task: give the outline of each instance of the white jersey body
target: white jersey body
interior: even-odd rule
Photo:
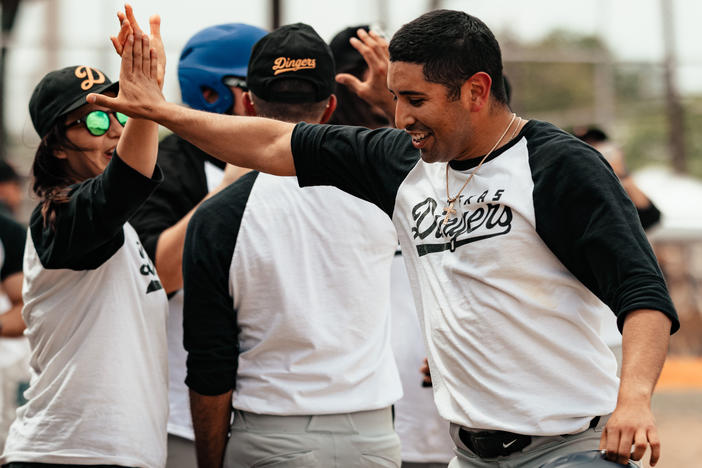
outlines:
[[[124,224],[124,245],[109,259],[95,270],[45,269],[40,262],[31,237],[27,241],[24,267],[25,277],[23,291],[25,303],[23,317],[27,325],[26,334],[32,346],[30,387],[26,394],[28,403],[19,408],[5,448],[4,459],[63,464],[109,464],[150,468],[162,468],[165,463],[167,406],[166,330],[167,302],[163,288],[147,292],[154,279],[153,267],[143,251],[136,233],[129,224]]]

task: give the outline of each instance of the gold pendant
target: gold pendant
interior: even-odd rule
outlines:
[[[443,225],[446,225],[451,215],[456,214],[456,210],[454,208],[454,201],[450,201],[450,202],[447,207],[443,208],[446,213],[446,215],[443,221]]]

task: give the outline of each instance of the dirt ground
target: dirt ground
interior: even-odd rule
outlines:
[[[702,467],[702,444],[700,440],[702,436],[702,358],[674,358],[670,357],[667,362],[662,373],[653,399],[652,406],[656,419],[661,440],[662,453],[661,458],[655,468],[687,468]],[[646,454],[643,466],[649,468],[648,459],[650,454]]]

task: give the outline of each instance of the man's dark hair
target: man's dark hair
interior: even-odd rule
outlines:
[[[500,103],[507,104],[507,100],[502,77],[502,63],[500,47],[492,32],[481,20],[463,12],[450,10],[434,10],[402,26],[392,38],[389,45],[390,61],[406,62],[423,65],[423,74],[427,81],[444,85],[448,90],[447,97],[452,100],[460,99],[461,87],[474,73],[485,72],[492,78],[491,95]]]
[[[317,102],[301,102],[297,103],[279,102],[274,102],[263,100],[250,91],[257,115],[259,116],[287,122],[296,123],[302,121],[313,122],[320,118],[324,111],[328,102],[328,99]],[[284,94],[290,92],[314,94],[315,88],[311,83],[305,80],[294,78],[289,78],[273,82],[270,86],[271,93],[276,94]]]

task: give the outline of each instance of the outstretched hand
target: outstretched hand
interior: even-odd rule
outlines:
[[[368,66],[368,70],[362,81],[351,74],[343,73],[336,75],[336,81],[340,84],[344,85],[369,104],[382,110],[390,120],[394,121],[395,104],[392,95],[387,87],[387,79],[389,58],[388,43],[384,38],[374,31],[367,32],[363,29],[358,29],[357,34],[358,38],[354,37],[350,39],[351,45],[361,54]]]
[[[154,108],[160,103],[165,102],[158,84],[158,61],[157,52],[150,45],[149,38],[140,31],[133,29],[133,33],[127,36],[122,53],[119,92],[115,99],[102,94],[91,93],[86,98],[88,102],[113,109],[131,117],[142,118],[151,118]]]
[[[110,39],[117,54],[121,56],[127,39],[128,35],[137,32],[144,34],[137,21],[134,15],[133,9],[130,4],[125,4],[125,12],[117,12],[117,17],[120,24],[120,30],[117,36],[111,36]],[[161,37],[160,28],[161,20],[159,15],[153,15],[149,18],[150,30],[150,35],[149,39],[152,47],[156,50],[158,61],[157,75],[159,86],[162,90],[165,73],[166,59],[165,48]]]

